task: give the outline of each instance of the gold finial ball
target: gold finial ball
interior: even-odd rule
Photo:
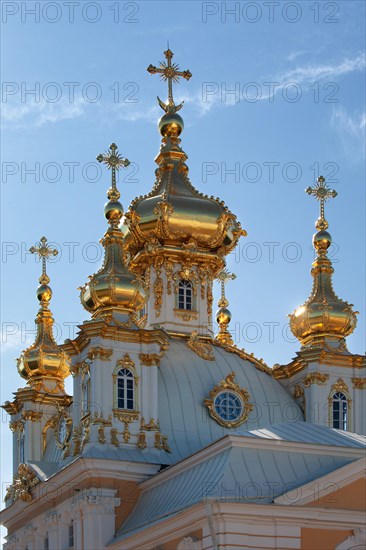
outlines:
[[[182,117],[176,113],[165,113],[160,119],[158,124],[159,130],[162,136],[167,137],[167,136],[178,137],[181,133],[184,128],[184,123]]]
[[[315,249],[319,251],[323,250],[324,251],[328,249],[332,242],[332,240],[331,236],[327,231],[323,230],[324,231],[319,231],[313,235],[313,245]]]
[[[116,201],[108,201],[105,205],[104,212],[105,216],[108,221],[116,222],[118,223],[121,219],[123,215],[123,209],[122,205],[119,201],[115,200]]]
[[[222,324],[229,324],[231,320],[231,312],[226,308],[221,308],[217,311],[216,316],[216,320],[219,325]]]
[[[41,302],[48,302],[51,300],[52,296],[52,292],[51,288],[47,285],[45,284],[41,284],[37,289],[36,293],[37,297],[37,299]]]

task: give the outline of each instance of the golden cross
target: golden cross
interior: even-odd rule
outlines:
[[[51,281],[46,272],[46,262],[50,256],[56,256],[59,252],[55,249],[50,248],[47,244],[47,238],[43,236],[37,246],[33,246],[28,250],[33,254],[37,254],[42,260],[42,274],[39,280],[40,284],[47,284]]]
[[[172,86],[173,82],[178,83],[179,81],[179,77],[182,77],[188,81],[193,76],[189,70],[183,71],[179,71],[179,67],[177,63],[172,63],[173,53],[169,48],[164,53],[167,62],[160,62],[160,67],[158,68],[150,64],[146,70],[151,74],[160,74],[163,81],[168,81],[168,100],[167,104],[162,102],[159,97],[157,98],[160,106],[166,113],[172,113],[176,112],[182,108],[184,102],[177,106],[174,104],[173,95],[173,88]]]
[[[108,169],[112,169],[112,193],[110,197],[108,193],[108,198],[111,200],[117,200],[120,196],[116,186],[116,170],[118,171],[121,166],[126,167],[131,163],[127,158],[122,157],[118,151],[118,148],[116,144],[112,143],[109,148],[108,152],[104,155],[100,153],[96,158],[101,164],[102,162],[108,166]]]
[[[319,176],[316,183],[313,187],[309,186],[306,190],[306,193],[310,195],[314,195],[317,200],[320,201],[320,217],[316,225],[317,229],[323,230],[327,228],[328,224],[325,219],[324,212],[324,207],[325,203],[328,198],[335,198],[338,194],[335,190],[331,190],[325,183],[325,179],[323,176]]]
[[[229,303],[225,296],[225,285],[229,280],[233,280],[237,277],[234,273],[230,273],[227,269],[223,269],[218,275],[217,277],[221,283],[221,298],[218,303],[219,307],[226,307]]]

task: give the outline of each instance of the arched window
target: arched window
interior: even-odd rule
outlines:
[[[178,290],[178,309],[187,310],[192,310],[193,294],[193,290],[192,283],[187,280],[183,279],[179,281]]]
[[[341,392],[335,392],[332,397],[332,412],[333,428],[344,430],[348,430],[348,403],[347,398],[345,394]]]
[[[87,414],[90,410],[90,372],[86,372],[84,376],[82,381],[81,396],[81,401],[82,415],[83,415]]]
[[[71,522],[68,526],[68,547],[70,548],[74,547],[74,524],[72,519]]]
[[[134,374],[131,370],[126,368],[123,368],[118,371],[117,378],[117,405],[118,409],[134,410],[135,398],[135,385]]]

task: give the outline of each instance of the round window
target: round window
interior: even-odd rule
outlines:
[[[243,413],[243,405],[242,401],[238,395],[234,393],[229,391],[225,391],[218,394],[214,401],[214,407],[217,414],[220,418],[226,421],[234,421],[238,419]]]

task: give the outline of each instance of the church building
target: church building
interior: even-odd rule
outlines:
[[[246,234],[233,212],[218,198],[201,193],[190,181],[186,155],[180,142],[185,125],[173,98],[173,83],[180,78],[191,79],[190,71],[180,71],[168,47],[164,62],[146,69],[168,83],[168,100],[158,102],[164,113],[158,123],[161,136],[155,183],[148,195],[136,197],[124,214],[116,174],[130,163],[112,142],[107,152],[96,158],[110,170],[111,182],[104,211],[107,227],[102,240],[104,259],[102,267],[80,288],[80,300],[88,315],[75,338],[58,345],[53,337],[52,294],[47,259],[56,253],[44,237],[30,250],[43,260],[37,295],[39,305],[36,341],[22,353],[16,364],[24,385],[2,406],[9,415],[13,437],[13,482],[8,486],[0,522],[8,529],[5,550],[236,550],[242,549],[359,550],[366,548],[365,509],[366,357],[349,353],[346,339],[356,328],[357,312],[332,289],[333,266],[327,252],[332,241],[325,215],[325,202],[336,195],[321,176],[305,191],[319,202],[320,212],[313,241],[315,256],[311,271],[314,286],[308,299],[290,315],[290,327],[299,342],[299,351],[289,364],[271,367],[234,344],[230,331],[231,315],[225,289],[233,275],[226,268],[226,257]],[[219,329],[214,335],[213,314],[213,282],[222,284],[216,319]],[[73,380],[73,395],[66,394],[64,382],[69,375]]]

